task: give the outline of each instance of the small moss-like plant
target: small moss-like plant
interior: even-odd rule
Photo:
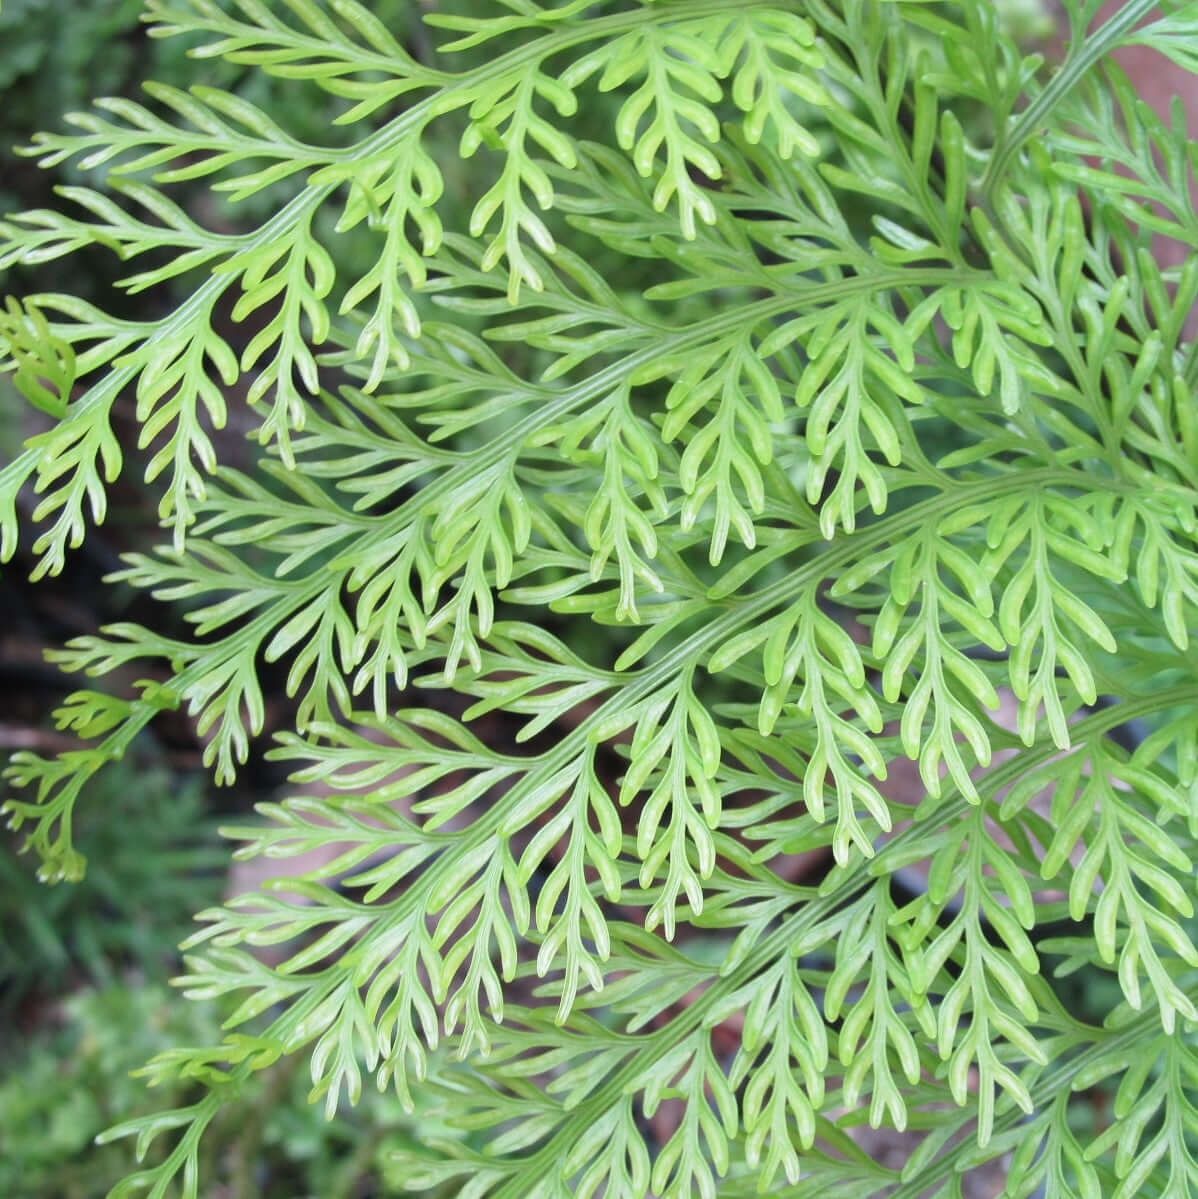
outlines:
[[[0,226],[0,266],[30,269],[86,246],[107,247],[131,266],[114,313],[66,294],[27,294],[2,310],[3,364],[49,422],[0,473],[4,555],[23,539],[16,497],[28,483],[40,498],[29,520],[36,576],[57,572],[96,521],[131,449],[114,434],[113,412],[133,409],[165,533],[117,576],[185,614],[193,635],[119,623],[56,654],[65,670],[145,679],[130,691],[79,691],[57,714],[82,746],[53,760],[17,754],[7,809],[52,878],[79,876],[71,813],[93,777],[166,708],[191,712],[217,782],[231,781],[263,725],[266,664],[284,663],[294,722],[272,749],[308,788],[233,834],[282,867],[281,880],[202,915],[183,986],[192,997],[237,996],[225,1040],[155,1058],[150,1079],[191,1078],[195,1102],[121,1127],[150,1158],[113,1193],[200,1194],[198,1138],[247,1076],[299,1053],[331,1114],[372,1076],[421,1115],[423,1146],[394,1163],[397,1186],[482,1199],[957,1195],[969,1168],[1002,1157],[1007,1197],[1192,1197],[1198,1184],[1198,951],[1194,942],[1198,665],[1188,633],[1198,610],[1198,345],[1186,328],[1198,291],[1195,142],[1139,100],[1110,53],[1136,42],[1198,72],[1198,4],[1129,0],[1100,23],[1098,0],[1067,0],[1069,49],[1053,69],[1020,50],[986,0],[579,0],[415,4],[403,29],[357,0],[148,0],[149,31],[273,81],[297,113],[315,97],[340,113],[325,142],[302,140],[242,91],[148,85],[148,101],[106,100],[31,147],[47,167],[73,161],[95,181]],[[1123,999],[1095,1023],[1068,1009],[1049,978],[1081,969],[1111,972]],[[864,1123],[928,1132],[897,1169],[854,1139]],[[261,441],[256,459],[219,431],[234,408]],[[1151,251],[1155,233],[1187,246],[1185,265],[1164,269]],[[885,782],[904,758],[917,764],[918,795]],[[1096,1123],[1087,1091],[1113,1092]]]

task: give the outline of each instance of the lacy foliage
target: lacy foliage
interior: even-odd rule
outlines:
[[[982,0],[935,5],[867,0],[571,0],[428,6],[435,51],[354,0],[148,0],[151,35],[187,37],[199,62],[218,57],[340,104],[328,145],[300,139],[244,96],[205,85],[101,102],[29,149],[45,165],[84,164],[96,182],[0,224],[0,267],[29,267],[96,245],[130,263],[124,289],[158,297],[153,320],[114,315],[68,294],[27,294],[0,314],[5,367],[50,422],[0,474],[3,555],[27,532],[16,498],[32,486],[35,575],[57,572],[105,511],[128,451],[113,431],[114,408],[132,395],[166,541],[129,557],[117,578],[184,612],[190,637],[122,623],[56,654],[65,670],[143,678],[132,693],[77,692],[57,715],[82,744],[54,760],[16,755],[8,810],[53,879],[79,877],[71,814],[91,778],[165,708],[191,713],[217,781],[231,781],[264,723],[264,663],[284,662],[295,725],[275,745],[306,793],[265,807],[239,852],[280,860],[335,845],[325,863],[202,914],[182,985],[191,997],[235,997],[224,1042],[155,1058],[147,1073],[201,1083],[196,1103],[113,1130],[164,1150],[113,1192],[198,1195],[197,1138],[246,1077],[287,1053],[309,1055],[314,1097],[334,1112],[373,1076],[420,1114],[423,1147],[395,1167],[410,1188],[479,1197],[958,1194],[963,1170],[1012,1151],[1006,1196],[1190,1196],[1198,1185],[1198,985],[1193,860],[1198,829],[1198,685],[1189,630],[1198,611],[1198,349],[1186,324],[1198,293],[1195,141],[1138,100],[1109,51],[1139,41],[1197,71],[1198,8],[1132,0],[1097,28],[1097,0],[1069,0],[1073,47],[1053,72],[1022,52]],[[1044,975],[1085,965],[1110,971],[1123,997],[1098,1027],[1067,1011]],[[865,1121],[929,1134],[897,1171],[856,1148],[850,1132]],[[231,407],[250,413],[262,450],[248,470],[222,461]],[[1105,1082],[1118,1096],[1104,1130],[1078,1123],[1072,1093]],[[789,882],[793,854],[824,852],[831,867],[818,888]],[[916,762],[925,798],[914,807],[886,781],[900,759]],[[1155,231],[1189,246],[1186,266],[1164,270],[1149,249]],[[498,710],[520,738],[496,745],[475,722]],[[910,895],[895,883],[922,862],[927,883]],[[353,230],[370,239],[363,261],[340,249]],[[420,686],[465,697],[422,706]],[[649,1139],[663,1101],[681,1113]]]

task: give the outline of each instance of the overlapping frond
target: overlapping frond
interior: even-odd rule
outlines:
[[[118,316],[70,295],[32,294],[0,311],[0,364],[42,423],[0,475],[0,531],[7,560],[33,531],[34,578],[59,570],[105,509],[128,450],[115,430],[132,419],[169,544],[130,552],[115,580],[157,600],[171,633],[124,620],[55,653],[66,671],[113,677],[111,692],[76,690],[55,716],[82,744],[56,759],[16,754],[6,810],[53,878],[79,875],[70,817],[91,779],[166,708],[187,711],[218,782],[232,781],[268,722],[298,790],[227,831],[278,876],[206,913],[187,948],[186,993],[229,1004],[226,1040],[156,1058],[148,1076],[192,1079],[194,1104],[117,1127],[155,1158],[113,1193],[202,1194],[196,1142],[245,1077],[300,1052],[330,1114],[373,1079],[426,1117],[424,1142],[393,1162],[395,1185],[484,1197],[805,1196],[956,1196],[966,1172],[1010,1151],[1007,1195],[1185,1195],[1193,1185],[1197,726],[1191,634],[1198,608],[1198,359],[1189,325],[1198,267],[1162,268],[1151,253],[1154,232],[1193,242],[1193,145],[1180,120],[1152,116],[1104,56],[1138,40],[1191,67],[1189,6],[1129,3],[1087,40],[1097,3],[1069,4],[1075,44],[1049,78],[1006,36],[991,4],[683,0],[521,1],[429,13],[438,47],[353,0],[150,0],[151,33],[195,36],[194,54],[267,73],[291,96],[330,103],[327,137],[298,136],[282,111],[211,85],[107,102],[31,147],[47,166],[72,163],[92,173],[56,208],[0,222],[0,267],[30,271],[91,246],[133,263]],[[1110,972],[1126,1000],[1100,1028],[1065,1007],[1049,980],[1083,967]],[[1078,1127],[1072,1094],[1120,1075],[1113,1122],[1094,1136]],[[862,1124],[928,1134],[896,1170],[861,1148]],[[223,432],[239,402],[259,443],[247,456]],[[268,713],[266,669],[278,662],[285,694]]]

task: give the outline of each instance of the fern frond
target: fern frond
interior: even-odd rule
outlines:
[[[230,1003],[224,1039],[157,1057],[146,1077],[188,1082],[194,1102],[114,1128],[154,1158],[112,1193],[202,1194],[198,1140],[247,1079],[298,1053],[331,1116],[372,1077],[413,1112],[421,1143],[398,1154],[390,1183],[491,1199],[676,1196],[955,1196],[968,1172],[1009,1155],[1007,1195],[1184,1195],[1193,1184],[1197,722],[1191,632],[1198,609],[1198,359],[1191,322],[1198,266],[1162,267],[1151,252],[1155,232],[1194,244],[1194,146],[1181,120],[1152,115],[1108,59],[1118,46],[1148,44],[1192,70],[1190,5],[1131,0],[1100,25],[1097,0],[1068,0],[1071,43],[1055,70],[1015,45],[993,4],[753,0],[504,0],[483,14],[451,3],[427,15],[441,45],[353,0],[149,0],[151,36],[191,37],[194,56],[247,69],[269,88],[149,86],[145,101],[107,100],[29,148],[45,164],[89,171],[55,206],[0,221],[0,269],[47,270],[89,248],[131,263],[120,308],[46,291],[0,309],[0,367],[43,422],[0,474],[0,552],[9,560],[32,528],[33,578],[63,570],[123,470],[122,421],[132,419],[167,544],[133,546],[113,580],[162,606],[73,640],[52,656],[66,671],[143,681],[71,695],[54,718],[82,744],[56,759],[14,755],[6,810],[52,878],[79,874],[71,817],[90,780],[164,710],[185,709],[218,783],[233,781],[272,714],[274,750],[300,788],[227,831],[278,874],[206,912],[187,947],[185,995]],[[1079,970],[1110,973],[1124,998],[1111,1012],[1074,1012],[1059,981]],[[862,1124],[922,1135],[893,1167],[861,1147]],[[1113,1124],[1083,1129],[1087,1089],[1119,1076]],[[247,457],[227,441],[241,401],[258,444]]]

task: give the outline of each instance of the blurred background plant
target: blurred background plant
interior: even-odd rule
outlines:
[[[94,1145],[95,1136],[129,1113],[151,1110],[160,1102],[186,1103],[190,1095],[177,1084],[149,1094],[135,1071],[155,1053],[218,1036],[219,1014],[213,1005],[181,1003],[162,982],[139,974],[127,974],[103,986],[84,984],[42,1013],[36,1030],[20,1050],[5,1052],[0,1090],[0,1193],[15,1199],[95,1199],[129,1168],[127,1145]],[[357,1199],[382,1194],[388,1157],[412,1144],[408,1121],[395,1095],[367,1091],[358,1107],[326,1122],[322,1106],[307,1103],[308,1081],[300,1060],[290,1060],[246,1087],[241,1103],[227,1111],[203,1146],[204,1193],[217,1199]]]

